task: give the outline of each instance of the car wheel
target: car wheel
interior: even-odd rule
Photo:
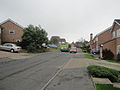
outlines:
[[[12,49],[9,51],[13,53],[14,51],[14,49]]]

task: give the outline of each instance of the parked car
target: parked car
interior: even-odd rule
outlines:
[[[101,52],[98,50],[93,49],[91,50],[92,54],[99,54]]]
[[[48,45],[49,48],[59,48],[55,45]]]
[[[21,47],[16,45],[17,44],[10,43],[6,43],[2,45],[0,45],[0,49],[3,50],[9,51],[12,52],[19,52],[21,49]]]
[[[72,49],[71,47],[69,52],[72,53],[77,53],[77,48],[76,47],[72,47]]]

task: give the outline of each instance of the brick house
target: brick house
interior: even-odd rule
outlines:
[[[1,36],[2,26],[0,26],[0,45],[1,43]]]
[[[98,34],[93,38],[92,37],[92,33],[91,35],[90,44],[91,50],[100,50],[102,44],[102,50],[105,49],[110,49],[113,53],[115,55],[114,59],[116,59],[118,53],[120,53],[120,20],[119,19],[115,19],[112,26],[111,26],[102,32]]]
[[[2,30],[1,31],[1,41],[2,45],[4,43],[16,43],[17,41],[21,41],[22,40],[23,30],[24,28],[22,26],[10,19],[9,19],[5,21],[1,23],[0,22],[0,26],[4,29]]]
[[[66,43],[66,39],[62,38],[60,38],[59,43],[60,44]]]

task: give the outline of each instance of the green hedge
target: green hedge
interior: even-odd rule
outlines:
[[[94,77],[107,78],[108,78],[113,82],[120,82],[120,72],[116,70],[108,68],[105,67],[92,65],[93,66],[88,66],[87,68],[90,74]]]

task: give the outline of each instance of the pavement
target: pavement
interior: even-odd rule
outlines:
[[[110,84],[108,85],[112,84],[110,85],[114,84],[107,78],[92,78],[95,84]]]
[[[68,61],[70,62],[68,62],[64,65],[63,69],[55,78],[47,87],[45,90],[95,90],[94,86],[90,77],[86,68],[86,65],[82,63],[86,63],[85,62],[81,60],[81,61],[80,63],[80,59],[73,58]]]

